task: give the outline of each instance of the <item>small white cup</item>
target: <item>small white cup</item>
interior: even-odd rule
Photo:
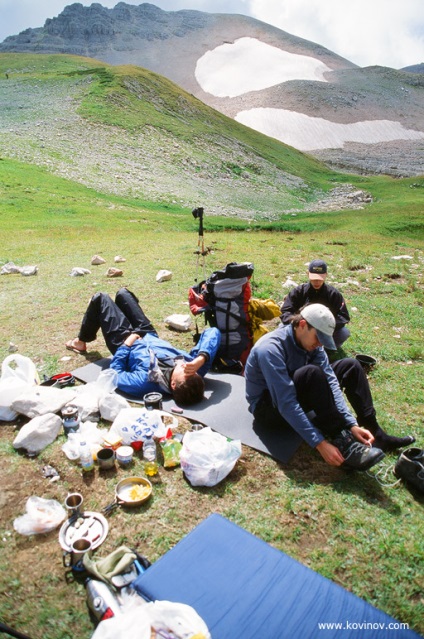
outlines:
[[[130,465],[133,459],[133,455],[134,451],[131,446],[119,446],[116,451],[116,458],[119,464],[124,467]]]

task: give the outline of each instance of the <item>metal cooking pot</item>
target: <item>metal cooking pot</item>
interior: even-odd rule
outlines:
[[[104,513],[108,514],[119,505],[123,505],[131,507],[135,507],[140,505],[147,501],[150,497],[152,492],[152,485],[149,480],[143,477],[132,476],[121,480],[118,483],[115,490],[115,500],[102,509]]]

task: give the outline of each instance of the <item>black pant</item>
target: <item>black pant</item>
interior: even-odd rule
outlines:
[[[293,379],[299,404],[306,414],[313,411],[312,422],[325,436],[336,437],[346,426],[345,420],[337,409],[331,389],[324,372],[320,367],[313,365],[308,365],[296,370]],[[357,416],[358,424],[367,426],[367,419],[375,419],[375,413],[368,381],[362,367],[357,360],[347,358],[333,362],[332,366],[341,387],[345,392]],[[255,409],[254,416],[259,423],[275,428],[288,426],[287,422],[280,414],[277,408],[273,406],[269,392],[266,392]]]
[[[142,337],[148,333],[156,334],[155,329],[139,305],[139,299],[126,288],[122,288],[116,293],[115,303],[107,293],[96,293],[92,298],[84,315],[78,337],[81,341],[90,342],[95,340],[99,329],[101,330],[107,346],[113,355],[131,333],[136,333]]]

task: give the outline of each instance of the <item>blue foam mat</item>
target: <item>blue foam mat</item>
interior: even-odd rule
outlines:
[[[213,514],[202,522],[173,548],[136,579],[132,586],[146,600],[167,600],[191,605],[207,624],[213,639],[359,639],[382,639],[391,636],[401,639],[418,639],[419,634],[400,628],[399,622],[336,584],[315,572],[219,515]],[[327,625],[320,628],[320,624],[333,624],[332,628]]]

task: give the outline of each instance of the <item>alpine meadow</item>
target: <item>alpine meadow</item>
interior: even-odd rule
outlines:
[[[65,342],[76,335],[89,299],[98,290],[113,295],[121,285],[135,292],[161,336],[187,351],[193,346],[193,329],[184,333],[170,329],[164,319],[172,313],[188,314],[188,288],[230,262],[253,262],[252,289],[255,297],[281,302],[288,291],[285,281],[306,282],[308,261],[319,257],[329,265],[329,282],[341,290],[351,312],[350,338],[343,347],[346,357],[366,352],[378,361],[368,375],[379,422],[388,432],[399,436],[413,433],[420,448],[424,446],[424,334],[423,313],[424,291],[424,175],[405,178],[337,172],[312,157],[245,126],[214,110],[160,75],[135,66],[112,66],[90,58],[58,54],[0,53],[0,268],[9,263],[38,266],[37,275],[3,274],[0,279],[1,325],[0,360],[9,356],[11,344],[34,361],[41,379],[110,355],[101,335],[86,357],[65,350]],[[97,555],[103,557],[121,545],[135,548],[154,563],[213,511],[220,514],[417,631],[424,634],[423,563],[424,557],[423,512],[424,496],[392,474],[398,453],[388,453],[380,465],[366,473],[350,472],[329,465],[304,443],[290,462],[285,465],[246,446],[233,471],[218,486],[193,488],[180,469],[160,469],[151,500],[138,509],[117,508],[109,518],[109,532]],[[89,639],[95,627],[87,611],[84,579],[66,577],[57,531],[24,537],[14,530],[14,520],[25,512],[26,501],[34,495],[63,502],[69,492],[81,492],[86,510],[99,511],[113,500],[116,483],[129,471],[82,473],[80,467],[63,454],[64,432],[35,458],[13,449],[13,439],[26,420],[22,416],[0,425],[1,482],[0,509],[0,620],[34,639]],[[198,255],[199,229],[191,209],[204,206],[205,256]],[[117,255],[125,257],[120,278],[105,275]],[[46,464],[56,469],[61,479],[52,483],[42,475]],[[161,268],[172,272],[172,279],[158,284],[156,275]],[[142,473],[141,457],[136,456],[131,474]],[[83,277],[69,276],[75,266],[90,271]],[[179,417],[181,434],[191,427],[187,419]],[[91,266],[93,255],[101,255],[107,263]]]

